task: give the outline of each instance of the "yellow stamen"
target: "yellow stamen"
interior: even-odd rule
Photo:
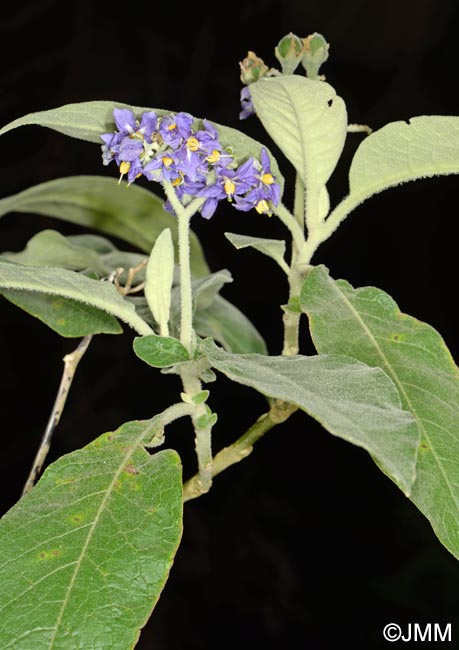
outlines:
[[[172,181],[172,185],[175,187],[181,185],[183,182],[183,177],[184,176],[180,175]]]
[[[130,162],[122,161],[119,166],[120,176],[118,183],[120,183],[124,175],[128,173],[130,169],[131,165],[131,163]]]
[[[177,128],[177,125],[175,123],[171,123],[171,124],[167,126],[167,130],[170,131],[171,131]]]
[[[266,185],[270,185],[274,183],[275,182],[273,177],[272,174],[268,173],[266,173],[262,175],[261,178],[262,183]]]
[[[221,154],[220,153],[218,150],[212,150],[211,154],[206,158],[207,161],[211,163],[215,163],[219,161],[220,159]]]
[[[162,161],[165,167],[170,167],[173,163],[174,162],[173,159],[167,156],[164,156],[162,159]]]
[[[270,217],[272,213],[270,210],[269,205],[267,201],[263,199],[259,201],[255,207],[256,211],[260,214],[268,214]]]
[[[187,146],[190,151],[195,152],[199,150],[200,146],[198,139],[192,136],[188,138],[187,142]]]
[[[229,179],[226,179],[224,185],[224,189],[226,194],[230,197],[234,194],[236,187],[234,183]]]

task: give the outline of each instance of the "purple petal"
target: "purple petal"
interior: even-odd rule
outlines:
[[[134,116],[131,110],[127,109],[122,109],[114,108],[113,113],[116,125],[119,131],[126,133],[132,133],[136,128],[136,124]]]

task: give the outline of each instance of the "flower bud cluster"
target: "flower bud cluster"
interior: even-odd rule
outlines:
[[[195,198],[205,199],[199,210],[204,219],[212,217],[220,200],[227,199],[237,210],[248,211],[254,208],[260,213],[271,214],[272,205],[277,205],[280,199],[280,187],[271,171],[269,156],[264,148],[261,152],[261,161],[251,157],[239,166],[231,153],[224,149],[219,140],[217,129],[208,120],[203,120],[201,129],[194,128],[194,119],[190,114],[183,112],[158,116],[152,111],[144,113],[137,121],[131,110],[114,108],[114,119],[118,131],[103,134],[102,156],[105,166],[114,160],[120,169],[121,177],[126,175],[129,183],[141,176],[153,181],[171,183],[180,201],[185,205]],[[173,211],[170,204],[166,203],[166,209]]]

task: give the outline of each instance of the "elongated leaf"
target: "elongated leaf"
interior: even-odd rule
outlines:
[[[349,176],[350,193],[335,209],[328,217],[338,223],[358,205],[373,195],[390,187],[421,178],[459,173],[459,116],[419,116],[411,118],[408,122],[400,121],[388,124],[370,135],[360,144],[352,160]]]
[[[409,493],[415,477],[415,469],[419,432],[413,416],[401,408],[400,398],[397,389],[387,375],[380,368],[372,368],[349,357],[338,355],[321,355],[313,357],[296,356],[292,357],[270,357],[254,354],[229,354],[218,348],[209,339],[202,344],[203,351],[214,367],[236,382],[253,387],[263,394],[295,404],[318,421],[331,433],[369,451],[385,468],[405,493]]]
[[[118,237],[136,246],[141,250],[149,254],[158,235],[166,228],[170,227],[175,245],[177,241],[177,220],[163,209],[163,201],[151,192],[136,185],[127,187],[125,183],[119,185],[116,179],[96,176],[77,176],[50,181],[33,187],[20,193],[0,200],[0,217],[10,212],[19,212],[43,215],[60,219],[98,230]],[[198,238],[191,232],[191,262],[192,272],[198,277],[209,273]]]
[[[120,102],[110,101],[91,101],[65,105],[54,109],[32,113],[17,119],[3,127],[0,131],[0,136],[17,127],[29,125],[37,125],[53,129],[66,135],[80,139],[101,144],[100,134],[113,131],[115,127],[113,116],[113,108],[128,108],[132,110],[135,116],[139,119],[143,112],[154,110],[159,117],[172,111],[142,107],[130,106]],[[220,141],[224,148],[230,148],[238,162],[245,160],[252,156],[260,158],[263,145],[238,130],[215,123],[212,124],[218,129]],[[273,171],[279,184],[283,187],[283,180],[274,158],[270,154]],[[196,128],[202,128],[202,120],[196,119],[195,124]]]
[[[295,75],[262,79],[250,85],[250,91],[256,113],[266,130],[295,168],[306,188],[307,210],[321,216],[327,204],[324,187],[336,166],[345,142],[347,125],[347,114],[344,102],[336,93],[332,86],[327,83]]]
[[[33,291],[53,296],[58,296],[75,300],[107,312],[125,322],[142,335],[152,334],[152,329],[136,313],[133,305],[122,297],[111,283],[94,280],[75,272],[64,269],[20,266],[7,261],[0,258],[0,288]]]
[[[101,333],[112,334],[119,334],[123,331],[117,320],[112,315],[88,305],[69,299],[33,292],[14,290],[0,290],[0,294],[8,300],[28,313],[40,320],[62,336],[72,338]]]
[[[134,647],[140,632],[156,602],[167,578],[181,535],[182,495],[180,460],[171,449],[151,455],[142,447],[152,438],[151,423],[129,422],[112,433],[105,434],[84,448],[62,457],[47,469],[36,487],[6,514],[0,522],[0,647],[4,650],[34,650],[82,648],[129,650]]]
[[[153,248],[148,261],[146,272],[146,283],[144,291],[147,302],[157,323],[159,323],[161,335],[168,336],[169,331],[168,326],[170,316],[171,298],[171,294],[174,272],[174,253],[170,229],[165,229],[158,237]]]
[[[289,268],[285,261],[284,257],[286,248],[286,244],[284,240],[279,240],[264,238],[253,237],[234,233],[226,232],[225,236],[233,245],[237,249],[249,247],[253,248],[275,260],[284,271],[289,272]]]
[[[150,336],[138,337],[135,338],[133,344],[134,351],[137,356],[148,364],[154,367],[161,368],[167,367],[189,360],[189,356],[187,351],[183,345],[178,340],[171,337],[148,335]]]
[[[327,354],[348,354],[372,366],[383,368],[398,388],[405,408],[415,416],[422,434],[416,470],[418,474],[410,497],[430,521],[438,537],[453,554],[459,557],[459,438],[458,434],[459,414],[459,373],[440,335],[430,326],[402,313],[392,298],[382,291],[373,287],[354,288],[344,280],[334,281],[322,265],[311,271],[305,282],[301,297],[303,310],[309,315],[312,336],[318,351]]]
[[[16,253],[2,252],[2,257],[18,264],[29,266],[47,266],[65,268],[73,270],[91,270],[100,276],[108,275],[109,270],[103,263],[99,254],[90,248],[78,244],[54,230],[43,230],[30,239],[24,250]]]

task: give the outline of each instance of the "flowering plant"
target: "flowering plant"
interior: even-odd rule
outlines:
[[[317,32],[303,39],[288,33],[274,50],[282,69],[270,68],[251,51],[241,64],[241,120],[255,114],[296,172],[293,210],[284,205],[284,178],[269,148],[238,131],[182,112],[136,107],[105,101],[74,104],[24,116],[5,126],[0,134],[23,125],[37,124],[101,145],[103,165],[117,164],[121,177],[75,177],[51,181],[0,200],[0,213],[31,211],[67,220],[127,241],[141,252],[119,250],[108,238],[88,233],[64,237],[54,230],[41,231],[22,251],[0,255],[0,293],[65,337],[81,339],[74,352],[66,356],[61,386],[22,497],[0,522],[0,545],[5,562],[0,567],[1,648],[76,647],[133,648],[166,582],[182,533],[183,503],[208,493],[215,476],[247,456],[262,436],[300,410],[317,420],[328,432],[368,451],[374,461],[431,522],[435,534],[454,556],[459,557],[459,493],[457,423],[459,415],[459,373],[442,339],[433,328],[402,313],[389,295],[374,287],[353,288],[346,280],[335,280],[324,265],[312,263],[314,254],[356,206],[383,189],[423,177],[459,173],[459,117],[423,116],[389,124],[373,134],[367,126],[348,124],[345,103],[318,72],[328,57],[329,45]],[[49,465],[36,484],[79,362],[96,335],[121,333],[120,320],[134,330],[133,352],[149,366],[180,378],[181,388],[172,404],[147,420],[130,421]],[[241,311],[219,294],[232,277],[227,270],[210,272],[199,241],[189,226],[193,215],[216,219],[221,201],[229,202],[236,210],[279,219],[285,228],[286,240],[225,233],[236,249],[252,248],[274,260],[288,281],[289,293],[282,308],[284,332],[282,354],[270,355],[263,337]],[[212,385],[219,373],[266,396],[268,407],[232,444],[215,452],[211,434],[226,414],[212,411]],[[180,418],[190,419],[197,457],[197,473],[182,483],[182,460],[173,449],[156,450],[166,443],[166,429]],[[349,132],[365,133],[350,167],[348,195],[331,209],[327,187]],[[305,316],[317,353],[314,357],[299,354]],[[161,185],[165,198],[137,185],[136,181]]]

